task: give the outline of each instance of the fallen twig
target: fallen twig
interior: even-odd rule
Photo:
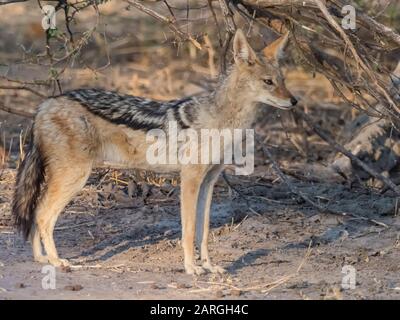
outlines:
[[[259,216],[262,214],[258,213],[255,209],[253,209],[249,202],[248,197],[244,195],[234,186],[231,183],[228,179],[226,174],[224,170],[222,173],[222,176],[224,180],[230,189],[234,190],[239,196],[241,198],[246,201],[246,203],[250,211],[255,214]]]
[[[232,284],[223,282],[208,281],[204,281],[198,280],[197,283],[202,283],[211,285],[216,286],[220,286],[239,291],[244,292],[259,290],[263,293],[267,293],[281,285],[287,282],[298,275],[309,257],[312,251],[312,242],[310,239],[309,245],[305,254],[295,272],[268,283],[245,287],[238,287]],[[201,291],[211,291],[211,287],[209,288],[200,288]]]
[[[346,216],[354,218],[367,221],[373,224],[376,224],[383,227],[387,228],[389,227],[385,224],[376,220],[360,216],[356,214],[341,211],[337,211],[329,208],[329,205],[324,207],[311,200],[309,196],[300,191],[297,187],[292,184],[287,176],[282,172],[277,163],[274,159],[271,153],[267,147],[256,137],[257,142],[260,144],[264,153],[269,159],[271,161],[272,167],[279,177],[289,188],[292,193],[297,195],[301,197],[304,201],[312,206],[322,213],[327,213],[342,216]]]
[[[256,138],[257,142],[259,143],[262,148],[263,152],[268,158],[271,161],[272,167],[281,180],[287,185],[292,193],[297,195],[301,197],[304,201],[308,203],[312,206],[318,209],[319,211],[324,212],[330,211],[327,207],[323,207],[313,201],[306,195],[290,182],[289,178],[284,174],[277,163],[274,159],[270,151],[269,150],[261,140],[257,137]],[[341,215],[346,215],[346,213],[341,213]],[[337,214],[337,212],[334,213]]]
[[[96,224],[93,222],[85,222],[83,223],[82,223],[71,225],[56,227],[55,230],[63,230],[72,229],[83,226],[91,226]]]
[[[377,172],[372,168],[338,143],[327,133],[325,131],[312,121],[310,117],[298,108],[294,111],[301,116],[313,131],[324,140],[333,148],[337,151],[343,154],[349,158],[368,173],[372,176],[381,181],[396,193],[396,195],[400,196],[400,188],[396,185],[388,178]]]

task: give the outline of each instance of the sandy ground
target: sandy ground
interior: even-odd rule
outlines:
[[[56,241],[61,256],[69,259],[80,267],[56,269],[56,289],[43,289],[42,265],[32,262],[30,246],[9,227],[2,227],[0,234],[0,299],[255,299],[400,299],[399,259],[400,235],[400,218],[394,214],[395,199],[360,189],[349,189],[341,185],[314,185],[296,182],[296,186],[337,210],[363,216],[359,219],[321,214],[290,195],[285,186],[265,178],[260,180],[256,186],[241,182],[241,191],[249,197],[249,203],[229,191],[223,180],[219,182],[215,192],[212,219],[212,232],[210,240],[211,255],[214,261],[227,269],[228,273],[222,276],[209,274],[198,277],[186,275],[183,270],[178,199],[179,190],[167,190],[172,186],[152,187],[137,186],[137,197],[132,198],[127,195],[126,187],[114,185],[111,190],[93,183],[98,177],[95,173],[89,184],[67,209],[57,224]],[[11,194],[10,182],[16,173],[12,170],[5,170],[1,180],[0,214],[4,226],[9,220],[9,198]],[[342,288],[344,266],[355,269],[355,288],[346,290]]]
[[[42,273],[42,265],[33,262],[30,246],[11,227],[10,204],[17,165],[21,154],[19,141],[24,141],[29,123],[26,119],[0,112],[0,138],[8,157],[0,171],[0,299],[290,299],[400,299],[400,221],[396,199],[390,192],[382,193],[359,186],[349,187],[347,183],[317,183],[304,179],[304,171],[291,182],[318,203],[353,216],[319,213],[292,194],[271,170],[264,157],[256,158],[257,172],[253,177],[231,177],[232,183],[242,193],[241,197],[220,180],[214,194],[210,247],[212,260],[228,270],[226,275],[187,276],[183,270],[183,252],[180,244],[179,189],[174,183],[148,183],[124,173],[115,180],[116,171],[105,175],[100,172],[93,173],[86,187],[65,210],[58,222],[55,236],[60,255],[78,266],[71,269],[56,269],[56,289],[43,289],[42,283],[48,275]],[[185,45],[178,49],[165,42],[165,34],[153,20],[116,6],[111,2],[105,6],[98,33],[82,51],[83,60],[60,79],[64,90],[84,86],[95,86],[156,99],[175,99],[195,92],[210,84],[210,76],[218,63],[209,57],[219,49],[198,52]],[[0,44],[0,57],[13,68],[0,66],[0,75],[7,71],[9,77],[26,80],[46,79],[49,71],[42,66],[32,66],[29,59],[44,51],[44,36],[40,24],[42,16],[35,3],[1,7]],[[340,138],[344,126],[353,119],[351,108],[340,103],[326,79],[301,71],[288,78],[288,87],[299,97],[322,126]],[[294,146],[289,127],[283,118],[265,113],[258,130],[281,164],[317,164],[324,165],[335,155],[332,149],[306,130],[295,128],[310,145],[302,151],[301,143]],[[32,111],[41,100],[27,91],[0,90],[1,103]],[[92,27],[95,20],[94,11],[89,10],[81,15],[73,30],[82,32]],[[201,31],[206,25],[216,32],[208,11],[199,10]],[[106,34],[111,56],[110,67],[95,73],[84,66],[101,68],[107,64],[104,35]],[[342,289],[342,280],[354,279],[355,289]],[[38,87],[44,94],[52,94],[52,88]],[[131,180],[136,181],[130,189],[125,183]],[[62,26],[62,15],[57,18]],[[251,39],[256,44],[258,36]]]

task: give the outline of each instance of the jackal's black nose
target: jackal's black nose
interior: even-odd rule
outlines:
[[[298,102],[298,100],[296,98],[292,97],[290,101],[291,101],[292,106],[295,106]]]

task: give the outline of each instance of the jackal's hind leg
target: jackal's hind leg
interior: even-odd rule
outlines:
[[[63,166],[54,169],[50,168],[47,186],[45,193],[39,204],[36,216],[36,225],[40,235],[45,250],[47,255],[44,259],[54,266],[65,266],[69,265],[67,260],[59,258],[54,241],[53,234],[55,225],[58,217],[61,212],[74,196],[82,189],[86,182],[91,170],[91,164],[86,164],[78,166],[70,166],[73,161],[69,162],[69,167]],[[35,246],[37,241],[35,237]]]
[[[30,237],[32,248],[33,253],[34,261],[41,263],[48,263],[48,261],[47,257],[43,255],[42,248],[42,246],[40,238],[40,234],[35,223],[31,230]]]

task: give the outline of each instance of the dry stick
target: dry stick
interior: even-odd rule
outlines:
[[[247,196],[245,195],[232,184],[229,180],[227,176],[225,171],[223,171],[222,174],[222,176],[228,187],[234,191],[238,194],[240,198],[244,199],[248,208],[250,211],[258,216],[261,216],[260,212],[259,214],[254,208],[253,210],[252,206],[251,206]]]
[[[400,113],[400,109],[390,96],[386,89],[381,86],[378,81],[375,75],[360,57],[356,49],[353,44],[350,40],[345,32],[332,16],[325,5],[321,0],[314,0],[317,5],[324,16],[330,25],[338,32],[345,43],[349,48],[352,54],[358,65],[362,67],[362,68],[370,78],[378,90],[382,93],[385,98],[393,107],[396,111]]]
[[[227,31],[228,32],[232,34],[235,32],[236,28],[235,22],[233,18],[233,15],[230,9],[226,0],[219,0],[219,2],[226,25]]]
[[[217,29],[219,41],[220,46],[222,47],[223,45],[222,34],[221,36],[220,27],[218,21],[217,16],[213,7],[212,0],[207,0],[208,2],[208,6],[211,12]]]
[[[297,195],[301,197],[305,201],[312,206],[322,213],[328,213],[341,216],[349,216],[358,219],[364,220],[369,222],[383,227],[388,228],[388,226],[382,222],[372,219],[360,216],[356,214],[344,212],[334,210],[327,208],[329,206],[323,207],[311,200],[307,195],[302,192],[295,186],[291,183],[287,176],[283,173],[274,159],[270,151],[260,139],[256,136],[256,141],[261,145],[263,152],[269,159],[271,163],[274,170],[282,181],[287,185],[292,193]]]
[[[295,109],[295,112],[303,118],[314,132],[324,140],[332,147],[337,151],[341,153],[349,158],[364,170],[372,176],[380,180],[391,189],[395,192],[397,196],[400,196],[400,188],[396,185],[388,178],[377,172],[353,154],[338,143],[327,133],[321,128],[311,120],[309,116],[299,109]]]
[[[16,109],[9,107],[6,106],[0,103],[0,110],[13,114],[20,116],[26,117],[29,118],[33,118],[35,114],[27,111]]]
[[[369,68],[365,65],[364,61],[359,57],[358,53],[353,44],[348,37],[344,31],[336,21],[331,15],[328,10],[326,6],[319,0],[314,0],[317,5],[324,16],[328,22],[340,35],[344,41],[345,43],[349,48],[357,62],[367,73],[371,73],[370,72]]]
[[[272,167],[281,180],[287,185],[292,193],[297,195],[299,196],[305,201],[322,212],[330,212],[332,211],[324,207],[323,207],[311,200],[308,196],[303,193],[295,186],[291,183],[286,175],[282,172],[277,163],[274,159],[271,153],[264,143],[257,137],[256,136],[256,141],[259,143],[262,148],[263,152],[269,159],[271,161]],[[345,213],[338,213],[341,215],[348,215]],[[331,212],[333,213],[338,214],[337,212]]]
[[[314,9],[317,5],[314,0],[243,0],[239,2],[241,2],[245,5],[249,5],[255,7],[261,8],[280,7],[296,7],[301,8]],[[366,14],[360,11],[357,12],[357,17],[367,25],[373,31],[385,36],[400,45],[400,35],[390,28],[378,22]],[[337,4],[337,6],[341,7],[341,4]]]
[[[296,270],[296,271],[288,275],[282,277],[272,282],[268,283],[255,285],[241,288],[228,283],[219,282],[211,281],[197,281],[198,283],[202,283],[221,286],[229,288],[235,290],[246,292],[257,290],[262,290],[263,293],[267,293],[279,286],[287,282],[297,276],[298,276],[305,263],[310,256],[312,251],[312,241],[310,241],[306,252],[304,256]],[[207,288],[202,288],[203,290],[210,291],[211,287]],[[193,290],[190,292],[194,292]]]
[[[29,1],[27,0],[0,0],[0,5],[4,5],[13,3],[24,2]]]
[[[380,102],[382,97],[383,104],[389,104],[395,113],[400,113],[400,109],[389,93],[385,85],[380,83],[376,75],[365,60],[362,60],[354,45],[340,26],[332,16],[326,6],[325,1],[317,0],[240,0],[239,2],[243,4],[247,8],[257,8],[263,11],[271,11],[271,9],[279,9],[277,10],[287,9],[291,7],[303,8],[309,11],[315,11],[316,8],[322,13],[326,21],[339,33],[339,37],[344,41],[346,47],[350,48],[353,56],[355,54],[354,60],[357,61],[357,66],[361,67],[366,75],[370,78],[366,80],[372,85],[375,92],[378,96]],[[399,43],[400,37],[396,32],[375,21],[374,19],[360,12],[360,14],[357,14],[358,20],[371,30],[385,36],[394,42]],[[339,7],[342,5],[331,0],[332,3]],[[313,23],[321,24],[316,21]],[[300,21],[303,17],[299,17]]]
[[[242,0],[243,3],[249,5],[261,8],[274,7],[291,7],[295,6],[300,7],[305,7],[314,8],[315,4],[313,0]]]
[[[365,14],[361,12],[357,12],[357,14],[361,20],[363,20],[376,32],[389,38],[393,41],[400,45],[400,35],[394,31],[390,28],[376,21],[372,18]]]
[[[233,15],[226,0],[218,0],[224,19],[226,27],[226,34],[224,42],[222,48],[220,58],[220,69],[222,74],[226,74],[226,55],[232,38],[234,34],[236,29],[236,25],[234,19],[233,20]]]
[[[2,85],[1,84],[0,89],[9,90],[23,90],[28,91],[42,98],[46,98],[48,97],[44,94],[29,87],[23,86],[4,86]]]
[[[208,63],[211,77],[214,78],[217,76],[218,72],[214,62],[215,52],[213,45],[208,35],[205,35],[204,37],[204,41],[206,48],[208,52]]]
[[[200,50],[202,49],[202,47],[198,41],[196,40],[190,35],[183,32],[174,24],[173,20],[170,19],[164,16],[145,6],[135,0],[126,0],[126,2],[130,4],[139,10],[147,14],[161,22],[167,24],[170,29],[182,40],[187,40],[191,42],[194,46]]]
[[[233,36],[233,34],[228,32],[226,32],[226,34],[222,49],[220,55],[220,72],[225,75],[227,71],[226,58],[227,53],[230,45],[231,40]]]

